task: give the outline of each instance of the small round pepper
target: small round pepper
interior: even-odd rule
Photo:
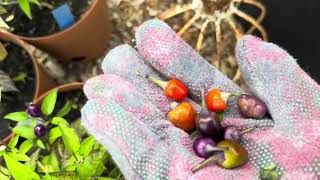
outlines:
[[[222,93],[221,93],[220,89],[212,89],[212,90],[208,92],[205,99],[206,99],[206,101],[207,109],[213,112],[223,112],[227,109],[227,105],[226,100],[222,97]]]
[[[164,91],[164,95],[169,98],[175,100],[180,101],[187,97],[189,91],[187,87],[184,84],[184,83],[177,79],[172,79],[168,81],[163,81],[150,76],[147,76],[148,79],[161,87]]]
[[[177,106],[172,110],[170,111],[168,115],[170,122],[171,122],[177,127],[184,130],[185,131],[189,131],[195,128],[195,121],[196,115],[195,111],[193,107],[190,103],[186,102],[183,102],[179,105],[175,104],[172,106]]]

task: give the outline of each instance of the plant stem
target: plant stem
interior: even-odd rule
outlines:
[[[252,131],[256,129],[256,126],[251,126],[253,127],[249,127],[245,129],[240,132],[241,134],[241,135],[252,132]]]
[[[41,6],[45,7],[51,10],[54,9],[54,6],[46,2],[41,2]]]
[[[205,91],[204,86],[201,90],[201,105],[202,111],[207,111],[207,109],[205,99]]]
[[[165,89],[168,83],[168,82],[160,80],[154,77],[147,75],[146,77],[151,81],[158,85],[159,86],[163,89]]]
[[[194,173],[210,164],[214,162],[218,162],[222,160],[220,158],[216,156],[213,156],[197,164],[191,169],[193,173]]]
[[[221,99],[223,99],[226,103],[231,96],[236,96],[237,97],[241,95],[240,93],[235,93],[221,92]]]
[[[206,151],[211,152],[221,151],[225,151],[229,149],[228,148],[224,148],[216,147],[210,145],[206,145],[205,149],[206,147]]]

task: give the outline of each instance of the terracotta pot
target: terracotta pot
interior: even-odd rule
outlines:
[[[27,52],[29,56],[32,61],[35,72],[35,90],[33,99],[35,100],[35,99],[48,90],[56,86],[56,85],[52,79],[48,76],[42,68],[37,62],[35,58],[30,50],[30,48],[28,48],[28,44],[18,38],[14,35],[2,29],[0,29],[0,39],[6,41],[11,42],[21,47]]]
[[[58,87],[58,92],[66,92],[75,90],[79,90],[83,88],[84,84],[83,82],[72,82],[74,83],[70,83],[56,87],[57,89]],[[51,90],[56,89],[54,88],[51,89],[44,93],[39,97],[33,101],[34,104],[39,105],[40,105],[44,97],[46,97]],[[11,133],[11,134],[1,141],[0,140],[0,145],[5,144],[7,144],[15,134],[13,133]]]
[[[64,30],[51,35],[39,37],[30,37],[18,36],[22,39],[29,43],[34,45],[40,49],[45,51],[52,55],[58,59],[64,62],[73,61],[83,61],[92,60],[103,55],[107,48],[107,43],[110,37],[111,29],[111,24],[109,18],[107,5],[105,0],[93,0],[92,4],[89,8],[75,24],[68,28]]]

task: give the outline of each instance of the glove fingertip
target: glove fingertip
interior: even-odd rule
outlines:
[[[165,71],[168,66],[173,62],[180,58],[177,58],[178,54],[177,50],[183,51],[186,47],[190,47],[186,43],[179,38],[176,34],[167,24],[162,21],[158,19],[153,19],[146,22],[140,25],[135,35],[138,49],[142,56],[154,66],[158,70],[162,72],[166,75]]]
[[[119,77],[115,75],[111,74],[103,74],[92,78],[86,81],[84,87],[83,86],[84,93],[89,100],[92,99],[96,99],[109,96],[107,95],[109,94],[104,94],[106,86],[105,84],[110,82],[110,80],[117,79],[119,79]]]
[[[267,63],[276,65],[288,60],[288,56],[290,60],[289,61],[295,62],[294,58],[291,57],[286,51],[275,44],[263,41],[259,38],[251,35],[244,35],[238,42],[236,46],[236,53],[237,59],[239,66],[242,70],[245,68],[251,68],[248,66],[252,66],[258,63]],[[243,73],[251,73],[249,72],[243,71]]]
[[[138,59],[141,57],[140,56],[136,50],[127,44],[123,44],[125,45],[121,45],[111,50],[105,57],[102,63],[102,67],[103,71],[105,74],[110,73],[115,73],[124,69],[129,65],[133,58],[134,59]]]

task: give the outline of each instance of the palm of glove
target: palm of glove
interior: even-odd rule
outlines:
[[[88,81],[85,86],[85,92],[89,99],[82,111],[84,125],[100,142],[104,144],[127,179],[202,179],[229,178],[246,179],[259,178],[260,169],[274,162],[277,166],[276,171],[284,177],[291,179],[300,178],[316,178],[320,176],[320,153],[318,144],[320,137],[320,88],[312,79],[303,72],[290,55],[275,45],[263,42],[250,36],[245,36],[237,45],[237,57],[239,65],[247,83],[255,94],[267,103],[272,119],[256,120],[242,118],[237,109],[234,98],[229,100],[229,106],[224,123],[242,126],[248,126],[255,125],[259,128],[254,133],[246,135],[242,143],[248,151],[250,156],[250,162],[240,168],[232,170],[225,170],[213,164],[193,174],[190,169],[197,162],[202,160],[195,156],[192,150],[192,141],[188,134],[173,126],[167,119],[167,114],[170,110],[170,100],[164,97],[161,89],[136,73],[149,74],[160,78],[167,77],[181,79],[190,89],[192,98],[196,101],[200,94],[200,89],[204,84],[208,88],[220,88],[224,91],[231,92],[243,92],[240,88],[209,64],[176,35],[166,24],[157,20],[151,20],[141,26],[136,35],[138,53],[132,48],[126,45],[119,46],[110,52],[106,57],[102,65],[105,74],[94,78]],[[153,67],[148,65],[143,61],[148,61]],[[195,108],[199,110],[198,106],[194,103]]]

